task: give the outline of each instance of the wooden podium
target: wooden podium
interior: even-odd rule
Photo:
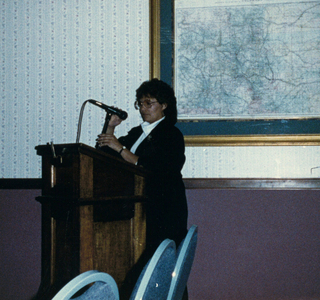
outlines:
[[[84,144],[69,144],[51,145],[36,146],[37,154],[42,156],[42,178],[43,184],[42,195],[36,199],[42,204],[42,264],[41,285],[39,289],[39,299],[49,299],[70,280],[79,274],[88,270],[97,270],[109,273],[116,281],[120,288],[128,272],[137,261],[145,248],[146,230],[145,202],[146,198],[145,191],[147,172],[140,167],[128,163]]]

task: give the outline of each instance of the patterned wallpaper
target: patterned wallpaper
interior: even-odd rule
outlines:
[[[35,146],[49,142],[60,143],[74,143],[76,139],[79,114],[82,103],[90,98],[100,101],[108,105],[115,105],[129,112],[128,120],[119,130],[118,134],[123,134],[131,127],[139,122],[139,117],[133,106],[136,88],[149,77],[149,13],[148,0],[76,0],[72,1],[62,0],[43,1],[39,0],[12,1],[2,0],[1,4],[1,115],[0,178],[32,178],[40,176],[40,158],[36,155]],[[94,146],[97,133],[101,132],[105,116],[104,111],[88,103],[84,111],[80,141]]]
[[[37,178],[41,176],[41,162],[35,151],[35,146],[49,142],[60,143],[74,143],[76,139],[78,121],[81,105],[88,99],[94,99],[109,105],[114,105],[128,111],[129,117],[117,131],[117,135],[125,134],[130,128],[140,122],[140,118],[133,106],[136,88],[149,77],[149,0],[52,0],[48,1],[38,0],[11,1],[0,0],[1,31],[0,38],[1,71],[0,88],[1,105],[0,112],[1,127],[0,140],[0,178]],[[310,169],[320,165],[320,147],[191,147],[186,149],[187,160],[183,172],[184,177],[201,177],[320,177],[320,169]],[[101,132],[105,116],[104,111],[88,103],[84,111],[80,141],[94,147],[97,134]]]
[[[183,171],[184,176],[190,178],[209,178],[213,177],[220,178],[320,178],[320,168],[316,168],[320,165],[320,146],[271,146],[259,147],[255,146],[245,147],[240,146],[238,147],[189,147],[186,152],[187,160],[187,164]]]

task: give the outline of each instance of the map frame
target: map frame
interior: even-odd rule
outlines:
[[[177,126],[185,136],[186,146],[253,146],[276,145],[294,145],[299,146],[308,145],[320,145],[320,116],[315,118],[304,118],[270,119],[217,119],[203,120],[199,119],[185,120],[178,119]],[[173,22],[174,0],[150,0],[150,78],[158,77],[174,87],[174,63],[173,59],[174,51],[174,42],[173,38],[174,34]]]

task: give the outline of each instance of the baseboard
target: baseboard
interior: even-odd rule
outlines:
[[[274,189],[320,189],[320,178],[312,178],[300,179],[296,178],[278,179],[270,178],[266,179],[256,178],[221,178],[217,179],[213,178],[185,178],[184,181],[186,189]]]
[[[184,181],[186,189],[320,189],[320,178],[307,178],[303,179],[299,178],[269,178],[265,179],[261,178],[184,178]],[[25,179],[21,178],[17,179],[10,179],[2,178],[0,181],[0,189],[42,189],[42,180],[39,178],[33,178]]]

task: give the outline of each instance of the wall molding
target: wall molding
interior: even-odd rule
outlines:
[[[28,179],[22,178],[12,178],[14,179],[1,178],[0,181],[0,189],[42,189],[42,179],[40,178],[32,178]]]
[[[185,178],[184,181],[186,189],[267,189],[272,190],[281,189],[285,190],[292,189],[320,189],[320,178],[307,178],[303,179],[299,178],[265,178],[267,179],[259,178],[220,178],[216,179],[204,178]]]
[[[184,178],[184,181],[186,189],[263,189],[274,190],[281,189],[285,190],[298,189],[320,189],[320,178],[307,178],[303,179],[299,178],[264,178],[266,179],[260,178]],[[42,189],[42,181],[40,178],[22,179],[2,179],[0,181],[0,189]]]
[[[185,136],[185,142],[186,146],[192,147],[215,146],[276,146],[320,146],[320,134],[306,134],[304,135],[240,135],[228,136],[224,135],[216,136]]]

